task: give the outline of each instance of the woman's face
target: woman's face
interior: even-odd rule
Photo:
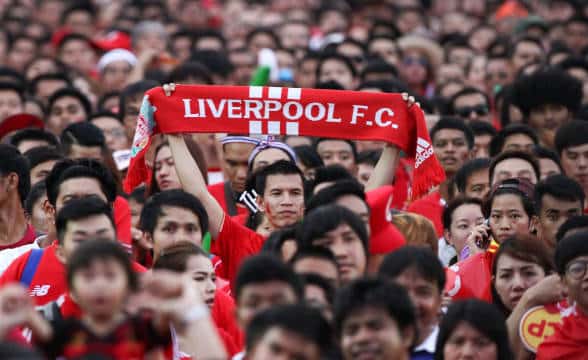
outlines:
[[[181,185],[175,169],[175,165],[174,161],[172,157],[170,148],[166,145],[167,146],[162,146],[156,155],[154,164],[155,174],[155,180],[160,190],[181,189]]]
[[[467,322],[463,321],[453,330],[443,348],[443,355],[445,360],[459,360],[466,359],[487,360],[496,360],[498,357],[498,348],[495,342],[483,334]]]
[[[197,256],[192,256],[187,260],[186,271],[191,275],[197,290],[205,304],[210,308],[213,307],[216,288],[216,275],[210,259],[201,255],[195,255]]]
[[[530,228],[530,223],[531,219],[524,209],[521,198],[517,195],[513,194],[503,194],[494,197],[491,207],[490,220],[490,225],[493,236],[497,242],[501,243],[507,238],[519,234],[529,234]]]
[[[462,251],[466,243],[467,238],[474,228],[484,222],[484,218],[481,207],[476,204],[465,204],[458,207],[453,211],[452,220],[449,231],[446,231],[445,236],[446,240],[452,245],[454,246],[458,254]]]
[[[496,265],[496,273],[494,279],[495,288],[502,302],[509,311],[512,311],[519,301],[526,290],[537,283],[546,276],[545,271],[536,263],[515,258],[506,253],[498,258]]]

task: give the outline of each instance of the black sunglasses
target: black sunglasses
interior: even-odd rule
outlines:
[[[485,105],[477,105],[473,106],[466,106],[458,108],[457,107],[455,113],[461,117],[467,118],[473,112],[474,112],[479,116],[483,116],[488,114],[489,110],[487,106]]]

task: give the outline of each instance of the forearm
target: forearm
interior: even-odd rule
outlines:
[[[199,315],[197,319],[189,320],[187,325],[178,326],[178,334],[181,340],[180,347],[181,351],[189,355],[194,359],[203,360],[214,360],[227,359],[228,357],[221,339],[210,316],[206,309],[206,315]],[[206,305],[198,305],[204,307]]]
[[[506,323],[507,327],[512,350],[513,350],[513,354],[523,354],[527,351],[520,338],[519,331],[519,325],[522,317],[531,307],[535,306],[535,302],[531,298],[525,294],[518,303],[513,310],[510,315],[507,319]]]
[[[387,144],[384,149],[365,188],[366,191],[373,190],[385,185],[391,185],[393,182],[399,158],[399,148],[391,144]]]

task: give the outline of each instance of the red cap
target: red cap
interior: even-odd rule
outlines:
[[[371,211],[370,219],[371,235],[369,243],[369,251],[371,255],[380,254],[387,254],[405,245],[406,241],[403,235],[391,222],[391,218],[389,210],[392,202],[392,195],[395,187],[390,186],[384,186],[366,193],[366,199]]]
[[[93,41],[95,46],[106,52],[115,49],[122,49],[131,50],[131,40],[130,36],[126,33],[122,31],[115,30],[109,32],[103,36],[95,38]]]
[[[20,113],[8,117],[3,120],[0,124],[0,139],[12,132],[23,129],[28,128],[35,128],[44,129],[44,122],[38,117],[34,115],[25,113]]]

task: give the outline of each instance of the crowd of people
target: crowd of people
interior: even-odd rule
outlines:
[[[372,1],[344,0],[0,0],[0,359],[346,359],[494,359],[588,359],[588,11],[588,4],[578,0],[394,0]],[[229,132],[160,134],[154,137],[145,155],[149,176],[143,185],[126,192],[122,184],[134,156],[146,91],[161,86],[166,96],[173,97],[177,84],[227,86],[246,85],[365,92],[401,93],[405,108],[424,112],[431,145],[419,137],[417,152],[431,152],[443,168],[446,180],[419,198],[412,189],[420,163],[391,143],[325,137],[252,135]]]

